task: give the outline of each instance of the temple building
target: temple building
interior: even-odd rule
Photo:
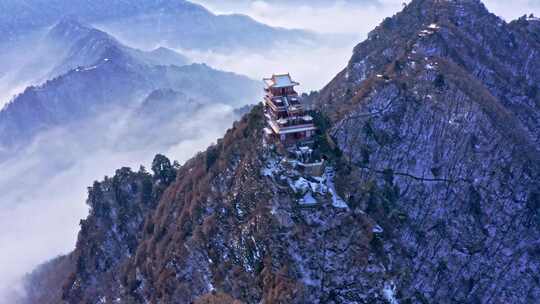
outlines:
[[[305,113],[304,108],[299,99],[298,93],[295,91],[294,87],[300,84],[292,80],[290,74],[281,74],[279,75],[274,75],[270,78],[264,78],[265,87],[264,108],[267,125],[265,132],[267,137],[277,140],[286,146],[290,146],[310,140],[315,133],[316,129],[313,121],[313,117]]]

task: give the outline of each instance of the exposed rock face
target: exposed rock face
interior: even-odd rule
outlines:
[[[318,103],[334,117],[333,135],[350,164],[350,174],[345,178],[346,192],[361,204],[372,194],[363,187],[371,182],[376,189],[383,190],[381,202],[368,201],[367,211],[385,230],[382,241],[390,273],[395,273],[395,282],[403,300],[410,299],[414,302],[436,302],[525,303],[534,302],[540,292],[538,281],[539,201],[539,173],[540,99],[536,93],[540,75],[539,43],[530,33],[529,21],[523,20],[509,25],[487,12],[479,1],[413,1],[403,12],[388,20],[370,34],[368,40],[358,46],[348,67],[322,91]]]
[[[531,138],[537,145],[539,141],[539,124],[538,86],[540,75],[540,40],[533,36],[536,20],[524,20],[507,24],[495,15],[489,13],[480,1],[440,1],[426,0],[412,2],[405,10],[392,18],[388,18],[375,30],[369,34],[369,39],[358,45],[348,67],[323,92],[320,100],[323,105],[336,104],[342,112],[349,109],[342,106],[344,101],[357,102],[362,96],[357,93],[364,93],[359,89],[368,87],[369,82],[364,82],[377,74],[396,73],[406,65],[418,65],[414,68],[433,70],[436,60],[444,60],[478,82],[498,100],[498,104],[512,115],[525,135]]]
[[[540,186],[539,115],[540,96],[533,94],[540,76],[537,58],[540,48],[534,34],[534,20],[523,19],[509,25],[487,12],[479,1],[413,1],[403,12],[385,21],[355,51],[348,67],[314,98],[313,102],[330,120],[330,128],[317,139],[317,146],[329,156],[328,168],[322,177],[307,176],[280,161],[279,155],[261,141],[263,119],[260,105],[228,131],[222,140],[180,167],[175,180],[160,197],[157,206],[137,209],[128,237],[116,237],[109,254],[107,236],[116,224],[105,225],[89,239],[84,226],[101,216],[94,212],[84,224],[75,253],[81,253],[86,264],[67,279],[61,292],[53,289],[52,294],[62,294],[65,303],[194,303],[497,303],[533,303],[540,297]],[[117,204],[101,198],[100,211]],[[107,277],[107,285],[90,278]],[[137,202],[136,195],[128,195],[126,201]],[[112,223],[105,215],[99,222]]]
[[[359,271],[369,263],[369,243],[372,238],[372,223],[365,214],[333,207],[329,196],[321,198],[322,206],[314,209],[300,209],[298,196],[288,185],[288,180],[296,174],[276,168],[276,156],[261,144],[251,145],[259,140],[262,124],[261,110],[258,106],[245,120],[237,124],[217,146],[213,147],[181,168],[176,184],[169,189],[156,213],[151,218],[152,233],[140,247],[126,277],[127,284],[133,292],[132,297],[138,301],[174,303],[178,301],[188,303],[208,293],[218,290],[244,302],[327,302],[334,298],[352,300],[362,297],[353,293],[368,284],[366,280],[356,280]],[[161,261],[169,261],[162,267]]]

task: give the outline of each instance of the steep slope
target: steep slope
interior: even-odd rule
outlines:
[[[87,203],[90,207],[90,214],[87,219],[81,221],[81,228],[77,245],[78,249],[68,255],[57,258],[49,265],[37,270],[33,274],[34,280],[48,283],[37,288],[30,282],[27,290],[30,297],[34,303],[60,303],[63,296],[62,291],[57,287],[68,283],[83,287],[88,292],[87,296],[97,300],[99,295],[112,286],[118,286],[118,270],[127,258],[133,254],[144,232],[143,227],[145,215],[154,209],[165,188],[173,181],[177,170],[165,156],[157,155],[153,162],[151,175],[143,167],[136,173],[127,168],[122,168],[111,178],[107,178],[101,182],[95,182],[93,186],[89,188],[89,195]],[[82,292],[73,286],[72,290],[64,290],[63,292],[72,294],[77,292],[79,296]],[[50,267],[54,267],[54,271],[49,271]]]
[[[537,92],[540,74],[539,41],[527,32],[517,29],[516,23],[508,24],[496,16],[489,13],[481,2],[476,0],[452,2],[428,1],[414,1],[406,7],[404,11],[393,18],[388,18],[375,30],[369,34],[369,39],[358,45],[346,70],[336,77],[323,92],[321,100],[322,105],[334,103],[339,104],[345,100],[359,100],[354,95],[359,91],[364,80],[375,77],[377,73],[383,74],[394,64],[397,70],[403,65],[412,63],[428,65],[435,62],[439,58],[446,60],[477,80],[495,97],[499,100],[500,105],[517,117],[520,126],[534,142],[539,143],[539,108]],[[525,21],[526,24],[534,24],[535,20]]]
[[[150,65],[171,65],[182,66],[188,64],[189,60],[185,56],[166,48],[161,47],[151,51],[143,51],[123,45],[110,35],[104,32],[91,27],[71,18],[65,18],[59,22],[45,33],[21,46],[13,45],[3,55],[0,59],[4,75],[0,77],[0,87],[3,91],[0,102],[2,106],[14,97],[15,93],[20,93],[28,86],[41,84],[46,81],[50,80],[78,67],[84,67],[91,66],[104,59],[106,54],[115,51],[122,53],[136,61]]]
[[[539,97],[526,94],[537,82],[537,62],[516,59],[535,58],[540,49],[528,32],[535,26],[517,23],[507,24],[489,13],[477,0],[440,1],[436,0],[414,0],[401,13],[384,21],[365,42],[358,45],[348,67],[315,97],[313,103],[323,111],[317,115],[321,132],[316,145],[330,158],[322,178],[302,174],[281,162],[281,156],[261,139],[264,120],[260,105],[236,124],[218,143],[180,167],[174,182],[165,190],[155,209],[149,210],[136,250],[122,261],[124,266],[111,285],[79,285],[89,273],[74,269],[50,294],[62,294],[65,303],[88,303],[117,300],[129,303],[427,303],[534,303],[539,296],[540,177],[537,121]],[[307,208],[302,203],[307,190],[316,195],[317,204]],[[101,275],[101,269],[94,268],[93,274]],[[80,241],[76,251],[86,247]],[[96,256],[88,251],[87,260]]]
[[[432,302],[527,303],[534,302],[540,291],[536,275],[539,265],[537,255],[539,236],[538,214],[540,170],[539,131],[540,99],[536,92],[539,81],[539,44],[527,31],[529,21],[523,20],[509,25],[488,12],[479,1],[414,1],[401,13],[385,21],[369,35],[369,39],[357,46],[348,67],[322,91],[316,104],[328,111],[335,123],[332,133],[350,165],[351,170],[344,178],[344,189],[349,197],[361,198],[366,196],[365,189],[356,185],[374,183],[375,189],[386,189],[381,204],[367,204],[367,212],[386,229],[382,239],[385,254],[392,262],[389,269],[399,274],[395,281],[403,299],[410,299],[414,302]]]
[[[323,205],[315,209],[298,209],[297,194],[287,186],[287,179],[299,179],[292,173],[275,166],[280,157],[260,143],[263,121],[260,107],[256,107],[252,112],[234,126],[217,145],[196,157],[180,168],[175,181],[163,195],[155,211],[148,213],[142,238],[135,253],[126,259],[120,280],[96,286],[81,284],[83,277],[110,276],[93,267],[90,275],[71,267],[73,275],[64,279],[50,294],[62,294],[66,303],[91,303],[101,298],[106,302],[116,298],[126,302],[138,302],[190,303],[196,300],[202,303],[220,303],[224,298],[231,302],[235,299],[245,302],[290,302],[294,300],[301,302],[329,301],[340,297],[339,290],[346,294],[367,286],[374,289],[360,297],[380,299],[384,283],[381,270],[374,268],[369,276],[359,280],[357,274],[375,257],[369,250],[374,224],[364,213],[333,207],[328,197]],[[46,275],[34,276],[30,284],[38,284]],[[84,234],[80,233],[78,247],[87,248],[83,243]],[[84,259],[95,259],[92,251]],[[358,296],[350,294],[345,299],[352,299]],[[105,246],[98,241],[98,248]],[[48,273],[42,270],[37,273]]]

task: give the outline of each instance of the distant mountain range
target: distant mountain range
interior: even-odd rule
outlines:
[[[162,47],[151,52],[145,52],[125,46],[106,33],[89,27],[72,20],[65,20],[52,28],[46,39],[48,47],[57,51],[57,64],[49,74],[54,78],[41,85],[29,87],[0,111],[0,155],[6,156],[29,141],[40,132],[94,117],[103,111],[121,108],[133,110],[149,95],[155,90],[166,89],[174,90],[202,104],[222,103],[237,107],[254,102],[259,93],[260,85],[256,82],[242,76],[215,70],[203,64],[186,65],[187,59],[179,54]],[[177,106],[177,111],[187,111],[187,107]],[[171,102],[180,101],[174,98]]]
[[[63,58],[48,77],[53,77],[62,74],[78,66],[89,66],[107,57],[107,53],[116,52],[121,53],[142,64],[153,65],[172,65],[181,66],[186,64],[190,61],[184,56],[169,49],[162,47],[156,49],[150,52],[146,52],[123,45],[110,35],[102,31],[84,25],[72,19],[64,19],[55,26],[44,39],[43,44],[58,51],[62,56],[57,57]]]
[[[0,3],[0,36],[7,42],[13,43],[28,34],[51,26],[65,17],[77,18],[86,23],[97,24],[116,36],[129,41],[137,47],[163,45],[192,49],[210,49],[265,48],[277,43],[315,39],[313,34],[302,31],[273,28],[257,22],[250,18],[242,15],[215,15],[203,7],[184,0],[154,0],[148,1],[98,0],[5,0]]]

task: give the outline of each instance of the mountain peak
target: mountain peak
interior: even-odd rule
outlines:
[[[419,0],[413,1],[412,6],[419,8],[424,15],[429,16],[433,16],[439,19],[450,19],[453,21],[470,21],[475,18],[488,15],[489,13],[484,4],[479,0]]]
[[[49,32],[48,38],[58,41],[72,41],[86,35],[93,29],[88,26],[82,23],[78,18],[74,17],[65,17],[54,25]]]
[[[487,10],[485,6],[482,1],[478,0],[412,0],[406,7],[406,9],[411,8],[416,9],[427,10],[431,10],[435,13],[458,11],[464,8],[475,10]]]
[[[494,17],[480,0],[413,0],[400,12],[391,18],[387,18],[386,22],[392,21],[399,23],[406,23],[408,27],[420,26],[433,23],[444,23],[452,24],[456,26],[473,23],[482,18],[490,16]]]

